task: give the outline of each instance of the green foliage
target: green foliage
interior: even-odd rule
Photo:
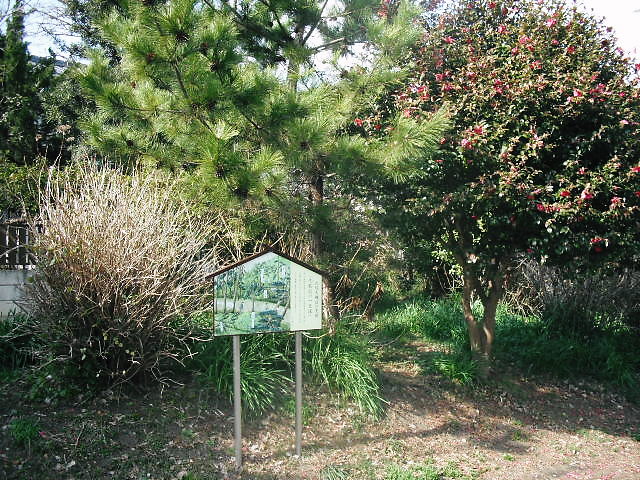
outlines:
[[[460,345],[456,344],[457,349],[449,353],[437,355],[431,360],[431,364],[426,365],[426,369],[432,368],[453,382],[462,385],[472,385],[477,378],[477,362],[471,358],[471,354],[467,348],[460,348]]]
[[[488,375],[496,307],[503,293],[504,282],[517,255],[528,255],[546,262],[571,264],[575,271],[604,264],[608,267],[632,264],[638,260],[640,200],[639,177],[640,100],[637,68],[617,50],[612,36],[601,23],[565,0],[482,2],[454,1],[427,31],[405,63],[413,67],[413,74],[396,90],[382,99],[363,121],[367,134],[386,131],[386,123],[400,111],[407,118],[430,122],[435,112],[446,108],[452,128],[441,138],[439,154],[407,165],[408,172],[400,185],[382,182],[372,185],[370,199],[379,203],[382,220],[405,239],[411,253],[444,253],[460,267],[464,284],[462,298],[469,327],[470,346],[480,361],[482,376]],[[474,316],[471,311],[472,295],[483,303],[486,318]]]
[[[601,315],[597,318],[586,321],[582,318],[583,312],[574,312],[580,317],[574,322],[567,321],[566,312],[561,312],[561,306],[556,314],[548,312],[542,317],[523,317],[510,314],[504,310],[499,313],[497,329],[500,339],[496,352],[497,357],[519,365],[523,370],[543,374],[547,373],[566,378],[591,377],[620,389],[632,398],[637,398],[640,394],[640,363],[636,353],[640,345],[635,330],[618,319]]]
[[[363,413],[379,417],[382,413],[382,400],[379,394],[379,390],[377,376],[371,365],[371,359],[368,352],[366,337],[342,330],[338,330],[334,335],[325,335],[309,341],[305,348],[305,363],[304,368],[315,381],[337,391],[348,400],[355,402]]]
[[[459,296],[453,295],[436,301],[417,298],[406,302],[378,316],[378,329],[386,329],[390,326],[398,325],[403,327],[407,333],[438,341],[461,343],[466,341],[466,328],[462,314]]]
[[[346,480],[350,478],[348,470],[338,466],[332,465],[328,465],[321,470],[320,475],[320,480]]]
[[[38,366],[28,373],[27,377],[30,387],[27,397],[30,400],[52,404],[69,399],[80,394],[86,395],[98,389],[100,385],[99,381],[95,377],[93,366],[88,364],[83,365],[63,364],[62,366],[54,364],[45,365],[44,367]]]
[[[63,140],[55,124],[48,119],[44,112],[43,95],[51,88],[54,81],[54,59],[50,58],[43,61],[33,62],[30,57],[25,40],[24,21],[25,17],[23,0],[17,0],[7,21],[6,32],[0,35],[0,102],[2,114],[0,116],[0,160],[12,162],[17,165],[27,165],[35,162],[38,156],[44,156],[49,163],[53,162],[61,152]]]
[[[365,414],[380,415],[382,411],[377,378],[371,366],[371,360],[364,342],[354,339],[352,334],[338,333],[336,335],[305,339],[303,349],[303,372],[314,383],[327,386],[349,401],[353,401]],[[257,415],[277,405],[292,388],[294,365],[294,336],[283,334],[241,336],[242,401],[248,414]],[[194,370],[200,372],[205,381],[230,400],[233,396],[233,363],[231,337],[216,337],[211,341],[195,345],[195,355],[190,364]]]
[[[243,410],[250,415],[257,415],[273,407],[284,393],[290,389],[291,342],[288,335],[250,335],[241,337],[241,382]],[[233,397],[233,366],[232,337],[216,337],[211,341],[195,345],[196,355],[190,364],[193,369],[201,373],[203,380],[231,401]]]
[[[602,313],[590,318],[584,318],[585,311],[572,311],[578,318],[568,319],[569,311],[563,311],[561,305],[557,305],[557,310],[540,315],[524,316],[511,312],[506,304],[502,304],[498,309],[497,315],[495,356],[498,360],[518,365],[523,371],[538,374],[550,374],[560,378],[593,378],[618,389],[632,398],[637,398],[640,393],[640,362],[636,353],[640,345],[635,329],[615,316]],[[378,331],[384,331],[394,325],[401,325],[404,331],[428,340],[444,344],[444,351],[424,355],[421,362],[425,371],[438,373],[459,384],[472,384],[477,378],[477,365],[470,355],[462,311],[458,297],[454,296],[435,300],[414,300],[398,306],[378,318],[377,325]],[[481,315],[481,305],[476,304],[476,314]]]
[[[18,369],[30,364],[33,360],[30,350],[33,348],[33,340],[28,331],[28,326],[31,320],[28,316],[22,314],[14,313],[14,314],[0,317],[0,370],[4,370],[9,371]]]
[[[437,467],[430,462],[426,462],[422,465],[402,466],[394,464],[388,465],[385,473],[384,480],[443,480],[466,479],[471,480],[475,476],[463,474],[455,464],[449,464],[444,467]]]
[[[376,93],[400,74],[382,67],[370,72],[360,68],[334,84],[310,82],[304,90],[298,88],[306,79],[302,69],[322,48],[309,48],[306,44],[314,30],[330,40],[341,32],[357,32],[358,39],[367,33],[358,26],[370,22],[387,23],[376,15],[372,1],[345,2],[334,7],[346,12],[327,15],[321,2],[222,2],[218,4],[174,0],[166,2],[128,2],[105,16],[102,7],[99,14],[100,36],[115,48],[120,61],[115,64],[104,53],[92,52],[90,64],[79,73],[80,83],[97,105],[97,114],[88,119],[84,127],[90,144],[114,161],[126,166],[141,164],[186,170],[193,195],[205,206],[242,206],[247,218],[259,231],[286,232],[286,238],[310,237],[314,260],[319,266],[346,263],[362,247],[356,238],[368,222],[358,219],[359,230],[350,229],[353,216],[334,218],[335,212],[350,212],[349,184],[372,172],[379,172],[385,160],[397,163],[404,156],[431,149],[441,132],[433,125],[416,123],[408,119],[398,119],[398,133],[388,143],[376,137],[364,138],[354,113],[370,102]],[[283,82],[273,70],[262,67],[287,61],[287,82]],[[343,37],[325,48],[344,53],[340,48],[357,37]],[[331,272],[338,279],[343,272]]]
[[[543,2],[499,2],[493,8],[486,2],[477,2],[472,9],[463,1],[444,14],[442,22],[430,30],[412,57],[417,73],[397,95],[398,105],[408,117],[423,118],[447,103],[453,129],[443,137],[440,155],[422,164],[423,177],[413,179],[401,201],[403,210],[415,216],[405,235],[430,236],[461,259],[471,259],[477,275],[491,263],[520,252],[565,262],[576,259],[632,258],[638,238],[632,226],[638,217],[638,182],[635,169],[638,159],[638,104],[637,77],[629,60],[619,53],[604,26],[577,8],[560,1],[551,0]]]
[[[17,446],[30,450],[32,445],[38,438],[39,431],[38,426],[38,420],[26,417],[24,418],[19,418],[12,420],[9,424],[9,433],[13,443]]]

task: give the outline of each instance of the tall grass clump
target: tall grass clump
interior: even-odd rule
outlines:
[[[377,317],[376,328],[377,335],[385,338],[404,337],[412,335],[438,341],[459,343],[467,341],[466,332],[466,326],[463,318],[460,296],[452,295],[434,300],[422,298],[412,299],[405,303],[398,305]]]
[[[71,179],[49,183],[41,195],[39,216],[33,221],[36,273],[26,290],[28,306],[34,317],[34,333],[42,347],[39,353],[43,359],[63,365],[65,369],[110,386],[149,376],[161,379],[168,360],[180,360],[185,354],[183,349],[192,335],[189,316],[205,307],[209,299],[205,275],[216,262],[217,231],[215,226],[194,216],[188,206],[178,200],[176,184],[162,177],[137,173],[125,175],[117,171],[86,168]]]
[[[32,337],[29,332],[30,319],[27,315],[15,312],[5,316],[0,316],[0,370],[8,373],[25,366],[33,362],[33,358],[32,351],[34,346]]]
[[[336,334],[308,338],[303,336],[303,371],[307,381],[317,385],[325,385],[346,399],[355,403],[363,413],[379,416],[382,412],[382,400],[379,394],[379,386],[376,374],[372,367],[366,341],[346,334],[339,329]],[[250,335],[241,337],[241,381],[243,405],[249,415],[258,415],[278,404],[293,388],[295,362],[294,349],[294,336],[283,334]],[[201,342],[195,346],[195,355],[189,365],[205,382],[231,401],[233,395],[233,363],[231,338],[218,337],[208,342]]]
[[[372,362],[365,336],[357,336],[341,328],[333,335],[325,335],[318,338],[309,339],[305,349],[305,368],[307,373],[314,382],[325,385],[337,392],[346,399],[354,402],[363,413],[378,417],[382,414],[382,399],[379,392],[379,385],[376,373],[372,367]]]
[[[514,363],[527,372],[547,374],[562,378],[592,378],[614,386],[632,398],[640,398],[640,359],[637,353],[640,349],[640,339],[637,331],[622,320],[609,317],[604,314],[597,314],[591,317],[588,323],[584,318],[567,321],[566,312],[546,312],[542,315],[524,316],[509,313],[504,306],[498,317],[496,330],[497,334],[496,353],[497,358]]]
[[[291,389],[291,353],[292,343],[289,335],[272,334],[270,335],[250,335],[241,337],[241,395],[244,411],[251,416],[260,414],[277,404],[282,395]],[[232,337],[217,337],[208,342],[202,342],[196,345],[190,367],[199,374],[201,379],[219,393],[231,401],[233,397],[233,362]]]
[[[477,364],[471,357],[466,327],[462,310],[460,296],[452,295],[437,299],[413,299],[390,310],[379,316],[377,322],[377,336],[386,339],[405,339],[410,336],[441,343],[443,351],[434,352],[424,356],[422,363],[425,371],[438,373],[459,384],[470,384],[475,381],[477,374]],[[481,305],[474,305],[474,308],[481,308]]]

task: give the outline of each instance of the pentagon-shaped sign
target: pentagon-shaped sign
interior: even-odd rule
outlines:
[[[304,263],[286,255],[269,250],[252,256],[214,273],[214,336],[222,336],[321,329],[322,305],[322,275],[320,271]]]

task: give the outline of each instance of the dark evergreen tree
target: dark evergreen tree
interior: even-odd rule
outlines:
[[[56,130],[56,126],[45,117],[41,95],[52,86],[54,75],[54,57],[34,62],[30,57],[27,44],[24,39],[24,12],[22,2],[17,1],[7,25],[6,34],[2,37],[0,55],[0,157],[4,160],[20,165],[34,163],[37,156],[42,156],[53,162],[60,154],[61,138]]]

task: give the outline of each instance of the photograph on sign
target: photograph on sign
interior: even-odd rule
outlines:
[[[219,336],[321,329],[322,293],[322,276],[315,271],[276,253],[270,251],[214,275],[214,313],[215,335]]]

